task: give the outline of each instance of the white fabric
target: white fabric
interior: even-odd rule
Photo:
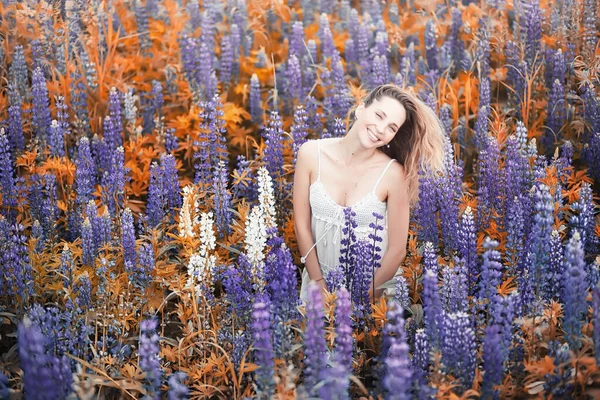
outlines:
[[[302,263],[316,247],[317,256],[324,278],[328,272],[339,264],[339,259],[341,252],[341,240],[343,235],[342,230],[345,222],[344,207],[336,203],[329,195],[320,178],[321,167],[320,152],[320,141],[318,141],[318,161],[317,180],[310,185],[309,192],[309,199],[311,210],[311,225],[312,233],[315,243],[307,253],[302,258]],[[384,229],[377,234],[384,240],[378,244],[381,249],[380,256],[384,255],[388,245],[387,230],[387,203],[380,201],[376,194],[376,189],[390,166],[396,160],[392,159],[383,170],[372,190],[359,201],[350,206],[355,213],[357,226],[354,230],[357,239],[368,239],[368,235],[374,230],[368,226],[375,221],[374,211],[384,216],[383,221],[379,221],[379,225],[383,224]],[[308,284],[311,280],[305,267],[302,274],[300,297],[305,304],[306,302]],[[398,274],[402,273],[400,268]]]

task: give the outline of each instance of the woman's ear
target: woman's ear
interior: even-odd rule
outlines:
[[[362,102],[356,107],[355,112],[355,116],[357,116],[363,111],[365,107],[364,102]]]

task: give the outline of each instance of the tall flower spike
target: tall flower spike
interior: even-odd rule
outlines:
[[[159,337],[156,332],[157,322],[154,318],[143,320],[140,324],[139,351],[140,368],[147,374],[145,378],[149,384],[149,397],[157,400],[160,396],[161,379],[162,375],[160,356]]]
[[[19,357],[23,374],[23,381],[24,391],[28,398],[42,398],[41,394],[46,398],[65,398],[69,395],[71,388],[72,374],[70,370],[70,365],[66,356],[61,359],[53,355],[47,353],[46,344],[46,340],[37,325],[33,324],[31,320],[25,318],[18,328],[18,339]]]
[[[220,160],[215,172],[213,184],[216,221],[218,229],[219,237],[221,238],[231,233],[232,212],[231,211],[231,195],[228,189],[228,169],[224,161]]]
[[[425,328],[428,340],[432,347],[438,347],[440,342],[443,327],[442,326],[443,319],[442,321],[443,310],[439,293],[438,276],[431,271],[426,271],[423,280],[423,304]]]
[[[275,387],[275,382],[273,374],[274,368],[274,355],[271,341],[269,304],[268,297],[256,300],[253,306],[253,316],[252,329],[254,341],[254,352],[255,362],[258,367],[255,373],[255,379],[257,386],[257,398],[263,400],[268,400],[274,395]]]
[[[38,68],[33,72],[32,81],[33,111],[32,114],[32,123],[37,139],[43,143],[47,140],[47,136],[51,125],[51,117],[49,105],[48,90],[47,85],[42,69]]]
[[[575,230],[572,235],[565,249],[565,258],[566,262],[563,283],[564,318],[563,327],[567,341],[571,349],[577,350],[580,346],[581,329],[583,325],[587,311],[586,295],[588,292],[588,286],[586,280],[584,253],[579,232]]]
[[[190,258],[188,266],[188,278],[187,285],[195,288],[196,294],[199,300],[202,296],[207,297],[212,290],[212,282],[214,271],[216,264],[216,255],[213,253],[216,246],[216,239],[214,233],[214,224],[212,212],[207,213],[203,212],[200,216],[200,246],[198,252]]]
[[[195,230],[199,223],[198,214],[198,209],[199,203],[193,186],[189,185],[183,189],[183,203],[180,210],[179,223],[179,236],[183,238],[193,238]]]
[[[250,84],[250,88],[249,103],[250,113],[252,120],[255,124],[261,124],[263,111],[262,110],[260,87],[260,82],[257,75],[253,74],[251,78]]]
[[[462,312],[445,314],[443,326],[444,334],[442,344],[442,359],[446,368],[446,372],[452,374],[461,382],[464,389],[471,388],[477,366],[477,345],[474,331],[470,315]]]
[[[273,182],[269,173],[265,166],[258,169],[258,181],[259,205],[262,215],[264,216],[265,228],[268,229],[277,227],[275,201],[273,186]]]
[[[169,388],[168,396],[168,400],[185,400],[189,398],[189,388],[186,386],[185,381],[187,377],[186,373],[182,372],[176,372],[171,375],[168,380]]]
[[[388,322],[384,328],[384,342],[388,343],[387,349],[384,360],[385,366],[385,375],[383,379],[383,385],[387,392],[386,399],[397,400],[407,400],[411,398],[409,391],[411,384],[412,372],[409,359],[409,348],[406,342],[406,336],[404,328],[404,320],[402,316],[402,309],[397,306],[388,310],[387,315]]]
[[[258,282],[262,282],[262,264],[265,258],[264,251],[267,240],[267,234],[266,227],[264,222],[265,218],[264,214],[259,206],[253,206],[246,220],[245,241],[245,247],[247,256],[253,267],[253,278]]]
[[[325,340],[323,306],[323,300],[320,287],[316,282],[310,282],[308,288],[308,299],[306,311],[306,326],[304,334],[303,346],[304,352],[304,381],[305,387],[309,393],[313,393],[321,375],[327,364],[326,355],[327,346]]]

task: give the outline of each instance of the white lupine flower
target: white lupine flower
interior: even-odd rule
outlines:
[[[264,215],[259,207],[256,206],[251,209],[246,221],[246,230],[245,239],[246,253],[251,263],[255,266],[259,265],[264,259],[264,249],[266,245],[267,239],[266,227]]]
[[[183,204],[180,211],[179,228],[179,236],[183,238],[193,237],[195,228],[199,225],[199,221],[197,216],[198,212],[198,200],[194,198],[194,203],[190,204],[194,195],[194,189],[190,184],[183,189]]]
[[[269,174],[266,168],[264,166],[258,169],[258,182],[259,202],[261,210],[265,220],[265,225],[267,229],[276,226],[275,211],[275,203],[273,185],[272,179]]]
[[[214,234],[214,226],[213,213],[211,212],[207,213],[203,212],[200,217],[200,240],[202,244],[201,247],[201,252],[208,252],[208,250],[214,250],[216,243],[216,238]]]
[[[214,233],[214,229],[213,212],[202,213],[200,217],[200,246],[199,251],[190,258],[188,265],[188,278],[187,285],[195,287],[196,294],[199,298],[202,294],[202,287],[201,283],[205,283],[208,288],[212,287],[212,281],[210,281],[217,261],[215,254],[210,254],[216,248],[216,239]]]

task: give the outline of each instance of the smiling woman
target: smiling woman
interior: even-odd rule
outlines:
[[[316,280],[323,290],[327,289],[326,276],[338,266],[342,246],[341,233],[345,218],[344,210],[349,208],[355,213],[357,226],[353,231],[358,239],[366,239],[373,231],[372,224],[377,221],[373,213],[383,215],[383,231],[379,233],[381,264],[373,278],[372,287],[378,288],[401,272],[399,267],[406,254],[410,208],[418,198],[418,165],[422,162],[428,171],[443,170],[443,132],[439,121],[431,109],[410,92],[393,85],[382,85],[371,92],[351,113],[347,136],[306,142],[299,150],[295,172],[293,197],[296,235],[305,268],[302,274],[301,299],[306,302],[308,282]],[[374,295],[379,297],[384,289],[376,289]]]

